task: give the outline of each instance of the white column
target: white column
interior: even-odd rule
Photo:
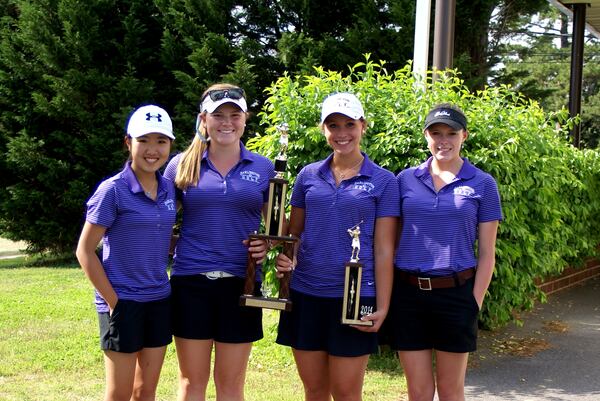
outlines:
[[[430,24],[431,2],[430,0],[417,0],[416,9],[414,46],[413,57],[413,74],[418,86],[425,90],[425,80],[428,67],[429,41]]]

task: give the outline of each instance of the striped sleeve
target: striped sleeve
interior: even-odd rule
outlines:
[[[171,158],[171,159],[168,163],[164,171],[163,176],[165,178],[169,179],[170,181],[174,181],[176,176],[178,164],[182,154],[178,154]]]
[[[306,202],[305,204],[306,197],[304,185],[304,177],[306,173],[306,168],[303,168],[300,172],[296,178],[294,185],[290,202],[292,206],[304,209],[306,208]]]
[[[478,222],[485,222],[499,220],[503,220],[500,197],[497,185],[493,177],[486,173],[486,178],[484,184],[484,194],[480,201],[478,213]]]
[[[90,223],[106,227],[111,227],[117,216],[117,200],[115,182],[112,180],[102,182],[94,194],[87,202],[87,208],[86,221]]]
[[[386,180],[384,189],[378,202],[377,213],[376,218],[389,216],[396,217],[400,215],[400,206],[399,187],[395,178],[392,173],[386,171]]]

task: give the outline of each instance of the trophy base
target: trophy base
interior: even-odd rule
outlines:
[[[342,318],[342,319],[341,323],[345,325],[353,325],[370,327],[374,325],[374,322],[370,320],[365,321],[358,319],[348,319]]]
[[[271,298],[254,296],[250,295],[241,295],[240,298],[240,305],[242,306],[255,307],[278,310],[285,311],[291,311],[292,307],[292,302],[288,299]]]

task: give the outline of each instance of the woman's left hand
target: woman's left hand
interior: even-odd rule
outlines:
[[[270,248],[267,240],[257,239],[250,240],[243,240],[244,245],[248,247],[248,250],[253,258],[255,259],[257,264],[263,263],[266,258],[267,252]]]
[[[361,320],[370,320],[374,322],[373,326],[363,326],[353,325],[352,327],[364,332],[377,332],[380,328],[388,312],[380,311],[375,311],[374,313],[367,315],[363,316]]]

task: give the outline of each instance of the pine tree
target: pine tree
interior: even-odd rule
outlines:
[[[153,101],[170,104],[157,82],[168,87],[174,81],[160,66],[162,28],[155,19],[156,9],[144,1],[90,0],[85,2],[74,0],[40,0],[36,1],[4,0],[12,13],[3,19],[0,47],[0,88],[1,94],[0,131],[3,141],[2,187],[0,191],[0,229],[3,236],[28,242],[30,251],[64,252],[72,249],[81,226],[85,201],[100,180],[121,168],[126,156],[121,150],[124,133],[124,120],[136,104]]]

